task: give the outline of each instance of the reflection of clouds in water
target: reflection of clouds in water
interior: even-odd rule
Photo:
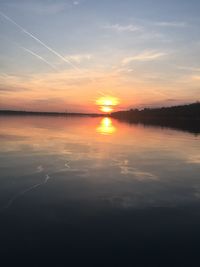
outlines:
[[[188,159],[187,158],[187,163],[194,164],[200,164],[200,155],[190,155]]]
[[[199,200],[200,198],[200,185],[194,185],[193,187],[194,193],[194,197]]]
[[[54,174],[61,173],[76,173],[77,176],[84,177],[89,176],[89,170],[83,166],[77,161],[78,162],[74,161],[68,162],[70,161],[67,162],[63,164],[60,165],[62,166],[58,166],[54,167],[53,172]],[[73,165],[77,165],[75,166],[71,166],[71,164]],[[73,163],[77,163],[78,164],[73,164]]]
[[[43,184],[46,184],[47,182],[51,177],[47,174],[45,180]]]
[[[90,173],[88,169],[81,169],[81,173],[78,173],[77,176],[84,177],[90,177]]]
[[[40,186],[45,185],[51,177],[47,174],[46,173],[44,181],[40,183],[38,183],[18,193],[8,201],[6,205],[1,209],[3,210],[8,209],[14,202],[16,200],[20,197],[29,192],[35,189]]]
[[[118,167],[121,175],[132,175],[135,179],[140,181],[147,180],[157,180],[158,178],[156,175],[146,171],[130,166],[129,160],[125,159],[126,160],[112,160],[114,161],[109,164],[107,165],[114,167]],[[98,164],[91,165],[90,162],[86,161],[82,162],[83,158],[81,156],[81,159],[73,159],[72,163],[75,163],[75,166],[73,168],[69,162],[64,163],[65,168],[59,168],[58,171],[74,171],[81,172],[76,176],[85,177],[89,177],[91,174],[90,170],[91,171],[96,170],[100,171],[101,168],[105,169],[105,162]]]
[[[44,169],[42,165],[41,165],[36,168],[36,172],[39,173],[44,171]]]
[[[128,197],[124,197],[116,196],[114,197],[110,197],[112,198],[107,199],[109,203],[113,206],[115,206],[123,208],[131,208],[135,206],[135,202],[133,198],[126,196]]]
[[[77,169],[70,166],[70,162],[69,161],[65,163],[64,162],[64,167],[63,165],[60,167],[54,168],[54,173],[64,172],[68,171],[67,172],[71,171],[69,172],[77,171]]]
[[[69,164],[69,162],[65,163],[64,166],[68,169],[61,169],[61,171],[67,171],[74,172],[78,172],[77,175],[78,176],[82,177],[86,177],[89,176],[89,170],[85,168],[84,168],[81,166],[77,168],[76,166],[76,168],[72,168]]]
[[[127,175],[131,174],[129,175],[134,175],[137,179],[142,181],[143,180],[149,180],[147,179],[153,180],[157,180],[158,178],[158,177],[151,173],[137,170],[137,169],[130,167],[121,167],[121,174]]]
[[[156,199],[151,198],[147,198],[142,195],[134,194],[136,195],[128,196],[115,196],[102,199],[112,206],[117,208],[128,209],[136,208],[140,207],[140,208],[149,206],[153,207],[157,207],[159,206],[157,201],[156,200]]]
[[[135,168],[131,166],[130,167],[129,160],[125,159],[126,160],[114,160],[113,166],[116,166],[120,168],[120,173],[124,175],[132,175],[137,179],[142,181],[143,180],[157,180],[158,178],[157,176],[149,172],[144,171],[137,169],[139,168]]]
[[[138,189],[140,190],[135,190],[135,192],[131,194],[130,194],[126,191],[124,194],[120,195],[117,194],[112,196],[109,196],[102,198],[103,201],[112,206],[116,208],[121,208],[126,209],[137,208],[158,207],[175,207],[179,205],[183,206],[186,203],[194,203],[193,201],[200,198],[200,193],[196,192],[196,194],[194,195],[185,196],[181,194],[174,194],[172,191],[170,195],[164,191],[160,191],[160,192],[153,190],[155,189],[147,190],[142,191],[144,190]]]
[[[71,168],[69,164],[69,162],[68,162],[66,163],[65,164],[65,168],[66,166],[69,170]]]

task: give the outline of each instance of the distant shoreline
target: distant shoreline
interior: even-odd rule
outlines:
[[[136,121],[141,120],[178,120],[176,119],[183,120],[191,119],[194,120],[200,120],[200,102],[196,102],[191,104],[175,106],[168,107],[154,108],[145,108],[141,110],[136,109],[132,109],[124,111],[112,112],[112,117],[125,120],[132,120]]]
[[[190,104],[187,105],[177,106],[157,108],[144,108],[143,110],[133,109],[127,111],[123,111],[115,112],[111,114],[112,118],[115,118],[121,121],[132,124],[141,124],[145,126],[157,126],[166,128],[166,127],[190,132],[196,134],[200,134],[200,103],[198,102]]]
[[[195,103],[186,105],[169,107],[157,108],[145,108],[141,110],[135,109],[130,109],[132,110],[114,112],[110,114],[86,113],[79,113],[71,112],[73,113],[61,112],[50,112],[24,111],[4,110],[0,110],[0,116],[41,116],[64,117],[110,117],[126,123],[133,124],[141,124],[145,126],[154,126],[164,128],[170,128],[189,132],[195,134],[200,134],[200,103],[199,102]]]
[[[90,113],[80,113],[72,112],[74,113],[60,112],[49,112],[31,111],[25,111],[7,110],[0,110],[0,115],[12,115],[29,116],[79,116],[96,117],[100,117],[104,116],[104,114]]]
[[[152,120],[174,120],[178,119],[185,120],[189,119],[196,120],[200,120],[200,102],[196,102],[191,104],[167,107],[155,108],[145,108],[140,110],[138,109],[133,109],[114,112],[109,114],[99,113],[93,113],[71,112],[57,112],[39,111],[7,110],[0,110],[0,115],[24,115],[55,116],[83,116],[96,117],[109,116],[118,119],[123,120],[134,121],[145,120],[143,121]]]

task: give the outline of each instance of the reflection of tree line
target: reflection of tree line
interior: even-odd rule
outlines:
[[[197,134],[200,133],[200,103],[198,102],[193,104],[178,106],[171,107],[153,108],[146,108],[142,110],[133,109],[126,111],[121,111],[112,113],[111,116],[118,119],[131,123],[140,123],[146,125],[152,125],[164,127],[168,127],[182,130],[190,132]]]
[[[168,127],[182,130],[197,134],[200,134],[200,103],[198,102],[193,104],[178,106],[171,107],[153,108],[145,108],[141,110],[136,109],[132,109],[127,111],[123,111],[115,112],[111,113],[110,116],[117,119],[131,123],[140,123],[144,125],[152,125],[164,127]],[[64,112],[66,113],[56,112],[42,112],[20,111],[4,110],[0,110],[0,115],[26,115],[31,116],[29,115],[36,116],[78,116],[85,117],[83,116],[94,117],[102,117],[102,114],[88,113],[72,113]]]

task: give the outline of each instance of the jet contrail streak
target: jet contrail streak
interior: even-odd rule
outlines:
[[[59,70],[53,65],[41,56],[30,50],[22,46],[19,47],[21,48],[35,57],[46,63],[48,65],[53,69],[57,71]]]
[[[12,19],[0,11],[0,15],[13,24],[19,29],[33,39],[47,49],[59,58],[70,65],[75,69],[78,71],[82,71],[78,68],[66,58],[64,57],[56,51],[47,45],[31,33],[29,32],[24,28],[17,23]]]
[[[23,32],[33,39],[48,50],[55,55],[60,59],[68,64],[74,69],[80,73],[84,72],[83,71],[73,64],[70,60],[65,57],[64,57],[56,51],[47,45],[31,33],[29,32],[24,28],[13,20],[13,19],[6,15],[1,11],[0,10],[0,14],[2,17],[10,22]],[[97,81],[96,83],[96,79],[92,77],[89,77],[89,79],[91,82],[97,84],[95,85],[97,88],[99,87]],[[40,59],[42,60],[41,57]],[[47,61],[46,63],[48,64]]]

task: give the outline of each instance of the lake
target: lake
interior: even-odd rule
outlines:
[[[199,266],[198,261],[200,234],[200,135],[171,129],[125,123],[109,118],[94,117],[0,116],[0,224],[1,258],[4,262],[3,266],[142,266]]]

